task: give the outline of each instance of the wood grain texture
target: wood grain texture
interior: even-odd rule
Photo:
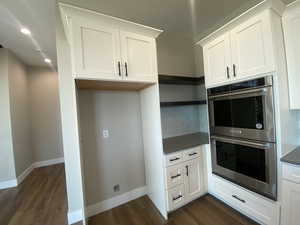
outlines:
[[[257,224],[221,202],[210,195],[207,195],[197,200],[196,200],[180,209],[170,213],[168,221],[165,221],[150,201],[148,197],[145,196],[118,207],[102,213],[90,218],[89,221],[89,225],[252,225]]]
[[[76,84],[79,89],[95,90],[114,91],[139,91],[153,85],[153,83],[135,82],[115,81],[107,81],[87,80],[82,80],[76,79]]]
[[[67,225],[67,203],[64,164],[57,165],[35,169],[25,180],[23,183],[16,188],[8,189],[0,191],[0,225]],[[145,196],[115,208],[94,216],[89,219],[89,225],[254,225],[255,223],[213,197],[209,195],[207,195],[171,213],[167,222],[164,220],[149,198]],[[82,225],[82,223],[77,223],[74,225]]]
[[[67,225],[67,200],[65,179],[64,164],[57,164],[57,165],[35,169],[25,180],[22,184],[15,188],[3,190],[0,191],[0,225]]]

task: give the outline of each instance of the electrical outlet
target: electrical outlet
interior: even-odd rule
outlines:
[[[109,136],[109,131],[107,129],[103,129],[102,134],[103,138],[108,138]]]
[[[116,186],[115,184],[113,188],[114,192],[119,192],[120,190],[120,185],[118,183]]]

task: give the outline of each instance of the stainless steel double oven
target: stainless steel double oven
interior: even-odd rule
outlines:
[[[211,140],[212,158],[212,167],[213,173],[276,201],[277,197],[277,165],[275,125],[275,119],[273,93],[273,84],[271,75],[266,77],[219,87],[208,89],[208,98]]]

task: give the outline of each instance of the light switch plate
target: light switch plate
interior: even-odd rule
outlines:
[[[102,134],[103,138],[108,138],[109,136],[109,131],[107,129],[103,129]]]

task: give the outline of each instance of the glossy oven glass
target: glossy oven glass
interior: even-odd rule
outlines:
[[[275,142],[274,112],[273,101],[273,92],[272,87],[264,87],[262,88],[258,88],[247,90],[241,90],[224,94],[209,96],[210,132],[215,135],[230,136],[239,138],[243,138],[261,141]]]
[[[247,128],[250,129],[257,129],[259,130],[264,129],[264,119],[263,100],[263,96],[254,96],[250,97],[236,99],[230,99],[215,101],[213,105],[214,108],[215,126],[222,127]]]

